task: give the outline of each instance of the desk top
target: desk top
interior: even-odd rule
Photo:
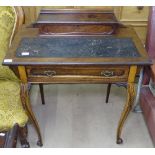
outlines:
[[[129,27],[127,28],[119,28],[116,35],[115,33],[113,36],[95,36],[93,35],[88,37],[87,35],[85,36],[74,35],[70,36],[59,35],[51,36],[39,36],[38,29],[34,28],[26,28],[21,31],[16,35],[11,47],[7,53],[3,63],[5,65],[47,65],[76,64],[81,64],[88,65],[86,64],[101,65],[147,65],[151,64],[144,47],[134,30]],[[22,52],[29,52],[29,55],[22,55]],[[22,39],[24,38],[32,38],[30,39]]]
[[[140,57],[140,55],[137,50],[131,38],[121,38],[110,36],[58,36],[54,36],[52,37],[45,37],[27,38],[23,38],[20,43],[19,46],[16,51],[16,56],[19,57],[35,57],[33,58],[42,57],[55,57],[60,58],[64,57],[65,58],[83,58],[81,57],[93,58],[91,57],[97,58],[112,57],[121,58],[121,57],[125,58],[129,57],[131,58],[136,57]]]

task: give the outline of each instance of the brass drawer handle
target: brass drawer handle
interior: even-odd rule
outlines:
[[[47,76],[51,77],[56,75],[56,71],[46,70],[48,71],[44,71],[44,74]]]
[[[101,76],[107,77],[111,77],[114,76],[114,72],[112,71],[102,71],[101,74]]]

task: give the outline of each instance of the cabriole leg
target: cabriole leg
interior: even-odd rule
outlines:
[[[38,135],[38,140],[37,145],[42,146],[43,146],[42,138],[39,125],[32,110],[29,99],[28,90],[28,85],[26,83],[22,83],[21,86],[21,96],[22,102],[24,106],[28,116],[34,126],[36,131]]]
[[[120,119],[118,126],[117,132],[117,136],[116,143],[119,144],[123,143],[123,141],[121,137],[121,134],[124,123],[128,115],[132,108],[134,101],[135,94],[135,90],[134,83],[128,83],[127,90],[127,100],[122,113]]]

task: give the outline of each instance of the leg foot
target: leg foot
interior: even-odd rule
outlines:
[[[142,113],[142,110],[139,104],[138,104],[134,107],[133,112],[138,113]]]
[[[26,139],[25,141],[21,141],[21,147],[24,148],[30,148],[30,145],[28,141]]]
[[[38,139],[37,144],[38,146],[42,147],[43,145],[43,143],[39,140]]]
[[[124,141],[120,138],[118,138],[116,142],[118,144],[122,144],[123,142]]]

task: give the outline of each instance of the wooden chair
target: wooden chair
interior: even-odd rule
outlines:
[[[27,129],[26,125],[28,120],[28,118],[24,109],[21,102],[20,93],[21,93],[20,86],[20,82],[19,80],[8,66],[2,66],[2,63],[5,56],[5,54],[11,44],[13,38],[15,34],[22,24],[24,20],[24,15],[21,7],[12,7],[8,6],[8,7],[5,6],[1,7],[0,5],[0,35],[1,33],[0,42],[0,130],[1,136],[0,138],[5,137],[4,139],[5,145],[2,146],[7,147],[16,147],[16,143],[17,135],[19,136],[21,143],[22,147],[29,147],[29,144],[26,139],[27,135]]]

